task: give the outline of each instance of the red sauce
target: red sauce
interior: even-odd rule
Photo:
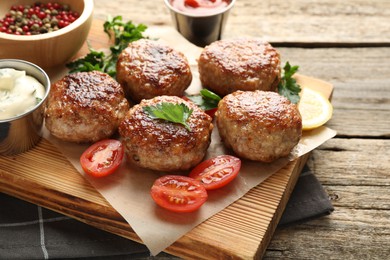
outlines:
[[[182,12],[183,12],[196,15],[202,15],[215,13],[225,8],[229,5],[230,1],[231,0],[170,0],[170,4],[176,9]]]

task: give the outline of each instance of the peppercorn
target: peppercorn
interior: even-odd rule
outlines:
[[[36,24],[34,24],[29,28],[33,31],[37,31],[39,29],[39,25],[35,23]]]
[[[4,33],[20,35],[33,35],[46,33],[58,30],[69,25],[76,20],[80,15],[76,12],[72,11],[69,5],[55,2],[44,3],[36,2],[32,5],[13,5],[7,14],[2,18],[0,18],[0,32]]]

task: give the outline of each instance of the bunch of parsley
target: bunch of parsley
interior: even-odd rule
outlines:
[[[142,24],[136,25],[130,21],[126,22],[122,22],[122,16],[117,16],[113,17],[108,17],[103,26],[104,27],[104,31],[111,40],[112,36],[115,44],[109,47],[110,53],[108,54],[102,51],[94,50],[88,43],[88,47],[90,52],[84,57],[71,62],[65,65],[70,69],[69,73],[94,71],[95,70],[104,72],[115,78],[116,74],[116,64],[120,54],[128,45],[131,42],[144,38],[143,33],[147,28],[147,26]]]

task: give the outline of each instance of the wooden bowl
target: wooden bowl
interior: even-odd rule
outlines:
[[[41,3],[56,2],[63,4],[68,4],[72,10],[80,13],[80,17],[69,25],[57,31],[47,33],[38,35],[13,35],[0,32],[0,59],[22,59],[33,63],[43,68],[49,68],[64,64],[74,56],[83,45],[88,35],[92,23],[93,15],[93,0],[40,0]],[[0,17],[3,18],[9,11],[12,5],[21,5],[34,4],[38,0],[27,0],[3,1],[0,1]]]
[[[50,91],[51,85],[50,79],[43,69],[29,62],[23,60],[9,59],[0,59],[0,69],[9,68],[21,71],[25,71],[27,75],[32,77],[39,81],[45,88],[45,96],[35,104],[35,105],[24,112],[8,118],[0,117],[0,155],[12,155],[24,152],[32,148],[41,140],[44,115],[44,105]]]

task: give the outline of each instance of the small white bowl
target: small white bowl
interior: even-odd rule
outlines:
[[[83,45],[88,35],[92,23],[93,15],[93,9],[94,5],[93,0],[56,0],[56,2],[69,5],[72,11],[76,11],[81,14],[79,18],[69,25],[57,31],[36,35],[14,35],[0,32],[0,59],[20,59],[29,61],[43,68],[47,68],[65,64],[68,61],[78,52]],[[37,0],[20,0],[10,1],[0,0],[0,17],[3,18],[9,11],[12,5],[21,5],[34,4]],[[40,0],[41,3],[54,2],[51,0]]]
[[[22,60],[8,59],[0,60],[0,69],[7,68],[12,68],[18,70],[26,71],[26,75],[32,76],[40,82],[45,88],[45,95],[34,107],[22,114],[6,119],[0,119],[0,155],[11,155],[24,152],[34,147],[38,143],[41,138],[44,115],[44,105],[47,97],[50,91],[50,79],[43,69],[32,63]]]

